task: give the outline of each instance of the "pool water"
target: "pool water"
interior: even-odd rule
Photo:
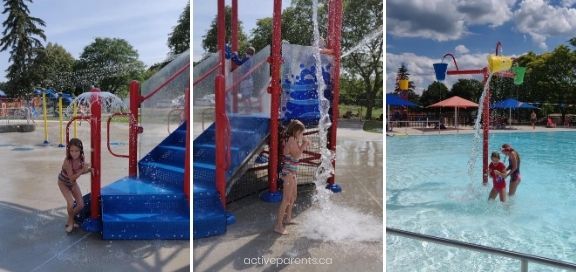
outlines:
[[[526,133],[497,133],[490,136],[489,152],[498,151],[503,143],[510,143],[520,153],[522,181],[514,198],[505,203],[486,201],[492,186],[491,179],[486,187],[481,182],[482,155],[477,159],[473,177],[468,176],[468,164],[474,140],[472,135],[441,135],[394,137],[387,137],[386,164],[386,210],[387,226],[415,232],[468,242],[576,263],[576,132]],[[516,260],[394,236],[387,234],[387,271],[520,271],[520,262]],[[530,263],[529,271],[563,271]],[[504,163],[508,165],[505,155],[501,154]]]

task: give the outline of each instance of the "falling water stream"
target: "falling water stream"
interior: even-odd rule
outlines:
[[[318,28],[318,20],[317,16],[318,0],[313,0],[313,17],[314,37],[313,44],[315,48],[314,52],[315,64],[315,71],[317,82],[317,91],[319,102],[320,117],[318,126],[319,130],[321,162],[315,173],[315,177],[316,193],[313,200],[314,205],[303,214],[303,224],[299,226],[298,230],[302,235],[311,239],[315,239],[327,241],[360,241],[382,242],[382,233],[383,229],[382,220],[370,214],[363,212],[351,207],[338,204],[331,200],[332,192],[325,188],[327,179],[334,174],[334,169],[331,162],[336,158],[334,152],[327,148],[327,138],[328,130],[332,124],[329,113],[330,105],[330,101],[325,97],[324,92],[326,88],[326,84],[322,75],[322,67],[320,51],[320,36]]]

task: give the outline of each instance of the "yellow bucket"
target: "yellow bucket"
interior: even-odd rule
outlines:
[[[409,80],[408,80],[402,79],[404,80],[399,80],[399,86],[400,90],[408,90],[409,86]]]
[[[489,55],[488,58],[488,67],[491,73],[493,73],[505,71],[510,69],[512,65],[512,59],[509,57],[499,56],[493,55]]]

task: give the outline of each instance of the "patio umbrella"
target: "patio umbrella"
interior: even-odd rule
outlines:
[[[457,127],[458,108],[473,108],[478,107],[478,104],[460,97],[458,96],[454,96],[449,98],[428,106],[429,108],[432,107],[454,107],[455,109],[454,122],[454,126]]]
[[[538,108],[525,102],[522,102],[512,98],[509,98],[504,100],[496,102],[491,105],[491,108],[496,109],[509,109],[509,120],[511,120],[511,110],[514,109],[538,109]]]
[[[0,90],[0,96],[2,97],[6,97],[7,96],[4,91]]]

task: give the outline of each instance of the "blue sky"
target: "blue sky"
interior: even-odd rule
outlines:
[[[434,81],[433,63],[439,62],[444,53],[454,53],[460,69],[479,69],[486,66],[487,55],[494,53],[497,41],[502,42],[502,55],[518,56],[531,51],[538,54],[552,50],[561,44],[568,45],[567,40],[576,37],[576,0],[488,0],[474,1],[452,0],[387,0],[386,8],[386,91],[392,92],[395,81],[396,72],[402,63],[406,64],[410,74],[410,80],[414,81],[418,94]],[[466,77],[447,76],[445,83],[450,87],[458,79]],[[453,68],[452,60],[449,60],[449,69]],[[482,79],[478,76],[473,78]]]
[[[211,23],[217,14],[217,1],[195,0],[193,2],[193,18],[192,22],[193,38],[193,60],[196,61],[200,59],[204,53],[202,46],[202,38],[208,31]],[[257,19],[268,17],[272,17],[273,11],[273,0],[238,0],[238,17],[242,24],[244,32],[250,37],[251,30],[255,28]],[[282,9],[290,6],[290,0],[282,0]],[[226,4],[231,6],[231,1],[227,0]]]
[[[76,58],[78,58],[86,46],[93,42],[96,37],[123,38],[129,42],[139,54],[140,60],[149,66],[164,59],[169,51],[167,44],[168,35],[176,25],[180,16],[189,0],[172,0],[168,1],[148,0],[109,0],[87,1],[67,0],[47,1],[37,0],[32,3],[26,2],[30,10],[30,15],[44,20],[47,25],[43,28],[47,37],[46,44],[49,42],[56,43],[62,46]],[[5,71],[9,64],[9,52],[1,52],[0,57],[0,82],[5,80]],[[7,18],[3,13],[0,17],[2,22]]]

